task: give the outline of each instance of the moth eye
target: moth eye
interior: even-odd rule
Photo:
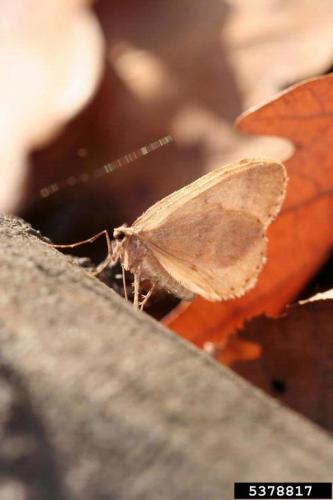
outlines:
[[[125,236],[124,233],[120,232],[116,232],[114,235],[115,240],[120,242],[121,241],[123,240]]]
[[[120,242],[124,239],[124,235],[123,231],[119,228],[115,228],[113,232],[113,237],[115,241]]]

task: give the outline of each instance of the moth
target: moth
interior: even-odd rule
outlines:
[[[264,158],[253,158],[239,161],[216,169],[154,204],[128,227],[123,225],[114,229],[112,242],[106,229],[86,240],[69,245],[53,245],[59,248],[71,247],[95,241],[103,233],[106,237],[108,248],[108,257],[96,268],[95,275],[108,265],[121,262],[125,296],[127,300],[125,271],[130,271],[134,277],[134,306],[142,309],[156,287],[165,289],[179,298],[190,300],[195,295],[199,295],[210,301],[221,301],[241,296],[254,286],[266,259],[267,236],[266,229],[279,212],[286,192],[287,178],[285,167],[280,163]],[[168,136],[97,170],[98,177],[170,142],[172,138]],[[147,280],[153,285],[140,303],[140,284],[141,280]],[[42,195],[48,196],[58,189],[59,183],[44,188]],[[70,177],[62,184],[73,185]],[[86,177],[77,180],[86,181]]]
[[[258,275],[266,260],[267,237],[265,233],[268,226],[278,213],[285,195],[287,180],[285,167],[281,164],[268,159],[255,158],[244,160],[213,170],[192,183],[162,199],[147,210],[129,227],[123,225],[114,229],[113,233],[115,240],[110,257],[114,261],[120,261],[122,268],[134,274],[134,305],[139,308],[139,287],[141,279],[149,280],[153,286],[142,302],[142,308],[156,286],[163,288],[180,298],[189,300],[196,294],[210,301],[218,301],[239,297],[255,285]]]

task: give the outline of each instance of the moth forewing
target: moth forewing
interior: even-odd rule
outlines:
[[[180,207],[184,207],[194,198],[199,197],[209,203],[222,203],[225,209],[238,209],[254,215],[259,218],[266,228],[278,213],[284,197],[287,179],[285,168],[282,164],[263,158],[254,159],[245,159],[238,162],[221,167],[210,172],[188,185],[164,198],[152,206],[135,221],[132,226],[143,232],[159,226],[175,211]]]
[[[183,212],[176,218],[177,211],[171,220],[160,228],[145,233],[146,244],[163,267],[171,276],[189,290],[210,300],[221,300],[239,296],[254,285],[257,276],[264,263],[266,243],[263,224],[256,217],[243,211],[225,210],[219,205],[212,207],[205,205],[201,209],[193,212]]]

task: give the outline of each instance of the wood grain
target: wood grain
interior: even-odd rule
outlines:
[[[233,481],[330,481],[333,464],[333,446],[331,437],[304,419],[289,411],[164,328],[146,315],[135,311],[105,286],[45,243],[22,221],[9,217],[0,217],[0,388],[1,462],[0,496],[16,500],[27,497],[35,500],[166,499],[216,500],[233,498]]]

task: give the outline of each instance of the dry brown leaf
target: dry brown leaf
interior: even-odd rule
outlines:
[[[331,431],[333,430],[333,337],[332,333],[333,317],[332,290],[326,294],[320,294],[310,300],[288,308],[285,316],[277,319],[270,319],[263,317],[257,318],[250,322],[240,334],[238,338],[238,346],[243,342],[251,343],[253,351],[257,346],[257,354],[262,353],[255,360],[235,363],[232,367],[237,373],[300,413]]]
[[[94,16],[89,10],[85,0],[31,0],[23,2],[16,0],[3,0],[0,5],[0,65],[2,69],[0,84],[0,118],[1,140],[0,170],[1,176],[0,211],[13,211],[20,201],[25,180],[27,156],[33,147],[39,145],[48,139],[74,114],[78,111],[91,96],[101,72],[103,45],[102,34]]]
[[[225,28],[225,35],[238,84],[244,98],[245,107],[253,106],[266,99],[272,98],[275,94],[293,83],[327,71],[333,64],[333,28],[332,24],[333,4],[331,0],[291,0],[287,2],[260,0],[252,0],[248,2],[241,0],[233,0],[231,13]]]
[[[268,233],[269,237],[268,261],[256,287],[243,298],[219,304],[213,304],[198,298],[179,314],[175,313],[167,322],[169,327],[201,347],[206,342],[224,342],[227,335],[232,331],[241,326],[244,320],[264,312],[277,315],[302,289],[328,256],[333,243],[333,228],[332,224],[333,206],[333,165],[332,154],[333,114],[333,75],[310,80],[295,86],[265,105],[242,116],[237,124],[241,130],[253,133],[284,136],[289,138],[295,143],[295,154],[285,163],[290,178],[285,202],[279,217],[272,225]]]

